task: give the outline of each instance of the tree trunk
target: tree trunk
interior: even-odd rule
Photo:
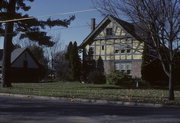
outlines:
[[[11,59],[12,45],[13,33],[13,29],[14,23],[13,22],[10,22],[6,23],[5,31],[4,44],[3,57],[3,61],[2,76],[2,87],[11,87],[11,82],[9,81],[11,68]],[[11,19],[11,16],[12,18],[15,12],[15,10],[16,0],[9,0],[9,3],[7,11],[8,14],[10,19]]]
[[[169,67],[169,74],[170,72],[169,77],[169,100],[174,100],[174,93],[173,80],[173,73],[172,64],[170,64]]]

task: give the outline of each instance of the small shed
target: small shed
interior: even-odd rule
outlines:
[[[11,54],[11,70],[10,81],[13,82],[39,82],[42,71],[41,70],[42,67],[36,59],[28,48],[17,48],[19,49],[15,49]],[[3,50],[0,50],[0,73],[2,77],[2,64],[3,54]]]

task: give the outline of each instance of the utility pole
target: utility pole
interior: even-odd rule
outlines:
[[[14,22],[7,22],[5,26],[5,32],[4,43],[3,58],[2,76],[2,87],[11,87],[10,77],[11,71],[11,57],[12,47],[13,31]],[[7,15],[9,19],[13,18],[15,13],[16,0],[9,0],[9,3],[7,9]]]

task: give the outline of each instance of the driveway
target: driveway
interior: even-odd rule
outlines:
[[[0,96],[0,123],[180,123],[180,108],[167,108],[163,107],[159,108],[158,107],[154,108],[150,107],[140,107],[113,105],[86,104],[77,103],[46,100],[42,100],[27,98],[8,97],[4,96]]]

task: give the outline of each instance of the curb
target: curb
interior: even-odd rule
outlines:
[[[43,100],[49,100],[56,101],[65,102],[78,103],[91,104],[108,105],[113,105],[130,106],[135,106],[152,107],[159,108],[163,107],[176,108],[180,108],[180,106],[174,105],[167,105],[161,104],[145,103],[131,102],[115,101],[101,100],[91,99],[87,99],[73,98],[57,97],[40,96],[29,95],[13,94],[4,93],[0,93],[0,96],[7,96],[11,97],[24,98],[36,99]]]

